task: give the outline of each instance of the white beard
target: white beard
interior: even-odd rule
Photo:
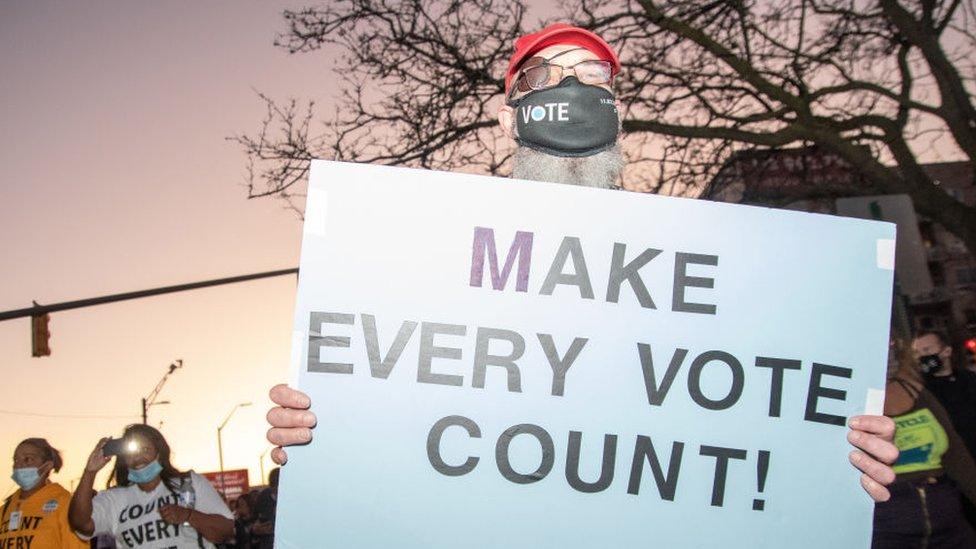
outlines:
[[[604,188],[612,188],[619,179],[625,164],[619,144],[615,144],[612,148],[590,156],[580,157],[561,157],[540,152],[524,146],[518,147],[513,158],[513,167],[512,178]]]

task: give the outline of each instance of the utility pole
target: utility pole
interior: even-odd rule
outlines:
[[[264,461],[265,457],[268,453],[274,446],[268,446],[263,453],[259,456],[260,474],[260,484],[265,484],[265,480]]]
[[[155,401],[169,376],[179,369],[183,367],[183,363],[182,359],[178,359],[169,365],[167,371],[160,380],[150,394],[146,397],[142,398],[142,424],[148,425],[148,408],[155,405],[169,404],[169,401]]]

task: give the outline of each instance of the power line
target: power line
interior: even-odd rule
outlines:
[[[37,417],[67,419],[130,419],[140,417],[136,414],[116,415],[81,415],[59,414],[49,414],[30,412],[4,410],[0,410],[0,414],[11,415]]]

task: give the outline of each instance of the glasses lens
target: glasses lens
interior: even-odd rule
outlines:
[[[546,64],[535,66],[525,70],[523,79],[526,85],[531,89],[539,89],[546,86],[548,84],[550,73],[550,65]]]
[[[607,61],[595,61],[585,61],[578,64],[574,67],[577,77],[581,83],[592,85],[606,84],[610,82],[611,74],[611,64]]]

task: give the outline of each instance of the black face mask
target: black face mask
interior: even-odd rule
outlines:
[[[617,141],[619,120],[613,94],[604,88],[580,83],[575,76],[567,77],[555,87],[534,91],[508,104],[515,109],[518,135],[516,140],[519,144],[551,155],[569,157],[589,156],[611,148]]]
[[[942,359],[937,354],[931,354],[919,358],[920,370],[924,375],[930,376],[941,370],[943,367]]]

